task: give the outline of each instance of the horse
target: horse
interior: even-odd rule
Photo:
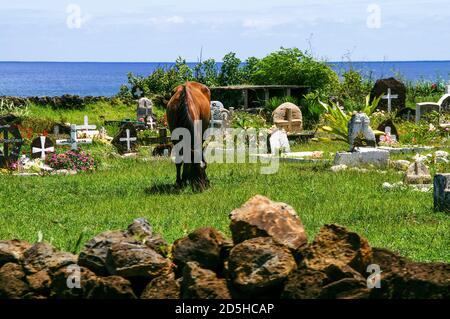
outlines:
[[[203,191],[210,185],[206,173],[206,163],[203,152],[204,134],[210,125],[211,115],[210,103],[211,99],[211,93],[208,87],[202,84],[195,82],[188,82],[175,88],[172,97],[168,103],[166,112],[168,125],[172,133],[177,129],[181,128],[188,130],[190,134],[189,159],[188,164],[184,161],[177,161],[176,165],[177,173],[176,183],[180,188],[190,184],[196,190]],[[201,158],[195,153],[200,150],[195,145],[201,141]],[[201,124],[201,131],[196,125]],[[183,168],[183,173],[180,172]]]

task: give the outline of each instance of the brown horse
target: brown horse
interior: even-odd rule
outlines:
[[[177,162],[176,166],[177,170],[177,186],[182,187],[190,183],[194,189],[202,191],[207,188],[209,183],[206,174],[206,162],[203,155],[204,132],[208,129],[211,117],[210,105],[211,95],[210,90],[205,86],[199,83],[193,82],[188,82],[183,85],[181,85],[174,89],[174,93],[167,106],[167,119],[169,127],[172,133],[177,129],[181,128],[188,130],[190,134],[189,161]],[[201,124],[201,129],[197,126]],[[180,172],[183,167],[183,173]],[[197,154],[201,151],[201,155]],[[186,159],[186,155],[182,158]]]

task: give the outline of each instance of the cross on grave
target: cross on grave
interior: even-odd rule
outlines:
[[[149,126],[152,131],[156,128],[157,122],[155,122],[152,116],[149,116],[147,121],[147,125],[149,125]]]
[[[130,130],[131,129],[126,129],[126,136],[127,137],[118,139],[122,142],[126,142],[127,144],[127,151],[130,152],[131,152],[131,142],[136,142],[137,140],[137,138],[135,137],[131,137]]]
[[[43,160],[45,160],[46,154],[55,152],[55,149],[51,141],[44,136],[40,136],[39,138],[35,139],[32,143],[32,156],[34,158],[40,157]],[[38,147],[34,146],[33,145],[39,145]]]
[[[0,138],[0,144],[3,144],[3,151],[0,150],[0,167],[4,167],[9,162],[13,162],[18,160],[23,142],[20,132],[16,126],[7,125],[1,126],[0,124],[0,133],[3,132],[3,138]],[[10,133],[13,138],[9,138]]]
[[[73,124],[72,126],[71,124],[71,129],[70,138],[65,140],[58,140],[57,139],[56,144],[60,146],[65,145],[70,145],[73,151],[77,151],[78,149],[78,144],[92,144],[92,139],[78,139],[77,136],[77,131],[78,129],[84,127],[82,126],[78,126]]]
[[[387,95],[386,95],[381,98],[388,101],[388,113],[391,113],[392,111],[392,100],[394,99],[398,99],[399,97],[399,95],[395,94],[396,95],[392,94],[392,90],[389,88],[388,87],[388,91]]]
[[[85,124],[81,125],[75,127],[77,128],[75,129],[84,131],[85,135],[87,136],[89,130],[95,130],[97,128],[96,125],[89,125],[88,120],[88,116],[84,116],[84,123]]]
[[[140,97],[142,97],[143,92],[138,86],[134,93],[135,96],[139,98]]]

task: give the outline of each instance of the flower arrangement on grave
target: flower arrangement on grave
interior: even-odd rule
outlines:
[[[53,154],[47,157],[46,162],[47,165],[56,170],[62,170],[62,169],[75,171],[82,172],[92,171],[96,169],[98,164],[91,154],[83,152],[68,151],[60,154]]]

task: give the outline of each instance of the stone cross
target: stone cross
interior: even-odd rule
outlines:
[[[393,99],[397,99],[400,97],[397,94],[393,95],[391,89],[392,88],[388,88],[388,92],[387,95],[383,96],[382,99],[384,99],[388,101],[388,113],[391,113],[392,111],[392,101]]]
[[[46,137],[44,136],[40,136],[40,148],[38,147],[33,147],[32,149],[32,153],[38,153],[42,154],[40,156],[42,160],[46,160],[45,159],[47,153],[52,153],[56,150],[55,149],[53,146],[45,148],[46,141]]]
[[[120,141],[123,142],[127,142],[127,148],[128,152],[131,152],[131,142],[133,142],[137,141],[137,138],[135,137],[132,138],[129,129],[126,129],[126,138],[120,138]]]
[[[142,96],[143,92],[139,87],[138,87],[135,92],[135,96],[140,97]]]
[[[157,123],[154,120],[152,116],[149,116],[147,122],[147,124],[151,127],[149,128],[153,131],[156,127]]]
[[[78,126],[74,124],[72,126],[71,124],[71,129],[70,138],[68,139],[62,140],[58,140],[57,139],[56,144],[60,146],[65,145],[70,145],[73,151],[77,151],[78,149],[78,144],[92,144],[92,139],[78,139],[77,132],[77,131],[80,127],[83,128],[83,126]]]

